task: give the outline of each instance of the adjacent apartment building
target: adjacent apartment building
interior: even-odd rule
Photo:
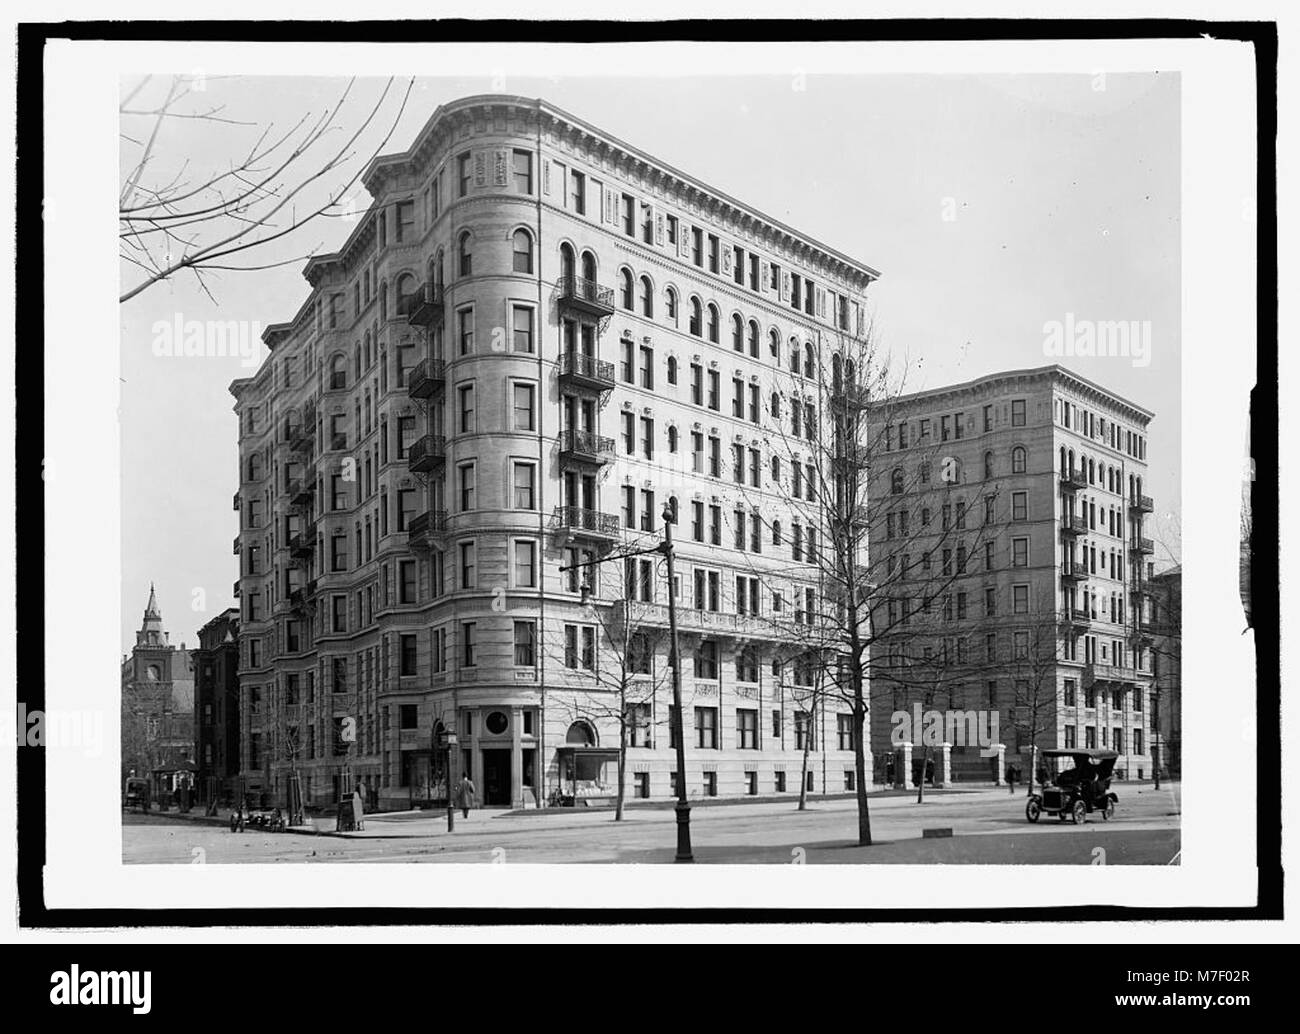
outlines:
[[[1117,770],[1135,779],[1151,776],[1153,654],[1148,559],[1154,550],[1144,524],[1154,505],[1148,491],[1147,429],[1153,413],[1058,365],[989,375],[963,384],[901,395],[879,409],[872,438],[881,444],[871,478],[871,496],[881,515],[870,527],[872,569],[888,605],[881,608],[872,660],[872,747],[877,754],[889,753],[897,715],[919,703],[927,710],[972,710],[996,714],[1007,762],[1018,763],[1027,778],[1031,747],[1106,747],[1120,752]],[[980,745],[955,743],[952,752],[954,779],[990,779],[992,762]]]
[[[673,796],[667,594],[679,603],[688,791],[691,797],[798,793],[806,747],[814,793],[853,789],[853,736],[835,707],[810,699],[798,623],[818,612],[816,567],[805,560],[822,528],[780,527],[780,509],[827,419],[826,355],[863,328],[864,295],[877,272],[544,101],[491,95],[440,106],[406,152],[375,159],[363,179],[374,202],[338,251],[307,263],[308,296],[292,319],[266,330],[269,356],[255,375],[231,384],[239,421],[239,536],[241,777],[282,798],[295,779],[309,804],[333,801],[342,787],[359,783],[374,805],[397,808],[441,798],[447,774],[469,773],[486,805],[515,806],[613,794],[618,746],[626,736],[629,798]],[[677,584],[670,586],[659,554],[665,505],[674,511]]]
[[[238,662],[239,610],[231,607],[207,623],[198,631],[198,648],[191,652],[190,659],[194,680],[194,724],[196,735],[197,786],[201,802],[238,800],[240,763],[239,734],[240,726]]]

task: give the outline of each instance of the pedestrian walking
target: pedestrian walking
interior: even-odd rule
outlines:
[[[1007,781],[1009,789],[1009,794],[1015,795],[1015,784],[1017,780],[1018,774],[1017,766],[1013,764],[1008,764],[1006,774]]]
[[[467,819],[471,808],[474,804],[474,800],[476,792],[474,785],[470,780],[467,773],[463,773],[462,778],[457,788],[457,802],[463,813],[463,817]]]
[[[359,830],[364,830],[364,808],[362,796],[360,789],[354,789],[353,798],[353,809],[354,829]]]

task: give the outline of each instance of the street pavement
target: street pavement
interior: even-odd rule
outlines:
[[[1115,784],[1120,799],[1115,818],[1108,822],[1095,813],[1081,826],[1044,816],[1036,825],[1026,821],[1024,790],[989,789],[928,793],[920,806],[912,795],[871,795],[872,846],[858,847],[856,804],[852,799],[812,800],[802,813],[791,800],[716,804],[691,808],[691,828],[695,859],[698,863],[839,864],[1095,864],[1099,859],[1108,864],[1176,865],[1180,848],[1178,784]],[[376,813],[365,816],[365,830],[346,834],[333,833],[333,820],[317,819],[318,830],[283,833],[251,831],[235,833],[200,816],[123,814],[123,860],[127,863],[190,863],[198,846],[208,863],[275,862],[363,862],[672,863],[675,850],[675,813],[668,808],[628,808],[622,821],[615,823],[612,811],[559,809],[519,812],[474,809],[467,820],[457,811],[454,832],[447,832],[445,812]],[[922,836],[925,829],[950,829],[952,836],[933,838]]]

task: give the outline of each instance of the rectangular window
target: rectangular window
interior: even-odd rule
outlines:
[[[515,149],[512,156],[514,188],[517,193],[532,194],[532,154],[528,151]]]
[[[516,667],[535,667],[535,637],[536,627],[533,621],[515,621],[514,626],[514,662]]]
[[[514,508],[524,510],[535,510],[535,481],[536,469],[533,463],[526,462],[514,462],[513,467],[513,484]]]
[[[461,622],[461,667],[473,667],[477,664],[476,641],[476,622]]]
[[[532,309],[524,306],[512,306],[512,339],[514,352],[531,354],[534,350]]]
[[[1026,404],[1024,399],[1018,399],[1012,401],[1011,405],[1012,409],[1012,427],[1021,427],[1025,426],[1026,420]]]
[[[398,602],[404,604],[417,602],[416,562],[412,560],[403,560],[398,562]]]
[[[1012,493],[1012,521],[1022,522],[1027,520],[1027,492],[1020,491]]]
[[[1023,567],[1028,565],[1028,552],[1029,538],[1016,538],[1012,540],[1013,554],[1013,567]]]
[[[532,541],[517,541],[513,543],[514,552],[513,565],[513,573],[515,588],[534,588],[537,584],[536,559],[536,543]]]
[[[717,728],[717,709],[709,707],[696,707],[694,711],[697,748],[712,749],[717,749],[718,745]]]
[[[457,327],[460,355],[468,355],[474,351],[474,311],[472,305],[456,310]]]
[[[405,677],[418,675],[417,666],[417,636],[413,633],[404,633],[399,636],[399,675]]]
[[[758,750],[758,713],[756,709],[737,709],[736,713],[737,727],[737,749]]]
[[[460,577],[460,589],[474,589],[476,585],[476,552],[475,543],[471,541],[459,543]]]
[[[471,179],[471,156],[468,152],[458,156],[457,160],[459,197],[464,197],[468,195]]]
[[[460,508],[463,513],[473,510],[476,504],[475,491],[476,487],[475,466],[472,462],[458,465]]]

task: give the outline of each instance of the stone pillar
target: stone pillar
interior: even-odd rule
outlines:
[[[951,769],[951,743],[943,742],[937,749],[935,772],[933,785],[937,788],[949,786],[953,783]]]
[[[904,742],[896,745],[894,755],[894,789],[907,789],[911,780],[912,754],[912,742]]]
[[[995,758],[996,760],[994,779],[994,785],[999,786],[1004,785],[1004,776],[1006,764],[1005,760],[1006,748],[1005,744],[999,743],[992,746],[996,752]]]
[[[523,808],[522,753],[521,735],[522,717],[521,709],[517,706],[512,708],[510,724],[511,730],[511,784],[510,795],[512,808]]]

